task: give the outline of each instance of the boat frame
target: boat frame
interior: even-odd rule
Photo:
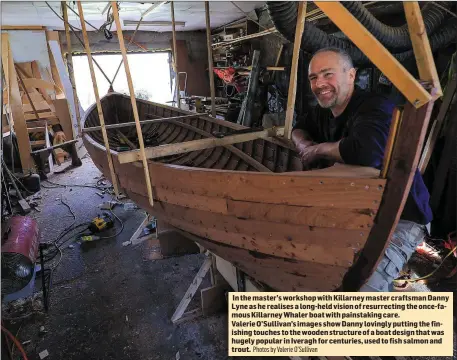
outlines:
[[[367,281],[381,259],[397,225],[407,199],[418,163],[435,100],[443,95],[419,5],[417,1],[403,3],[414,52],[419,72],[420,81],[416,80],[390,52],[339,2],[316,1],[315,3],[354,44],[368,57],[405,97],[408,101],[403,109],[397,109],[393,117],[381,175],[386,181],[385,191],[370,233],[363,249],[358,258],[346,274],[339,290],[346,291],[356,291]],[[285,125],[264,130],[191,141],[178,144],[169,144],[145,148],[136,104],[116,2],[112,2],[113,12],[117,27],[117,32],[126,70],[135,122],[121,126],[136,126],[140,149],[118,153],[118,162],[123,163],[142,161],[150,205],[153,206],[153,200],[147,160],[168,155],[184,153],[263,138],[274,138],[290,146],[290,142],[296,89],[296,71],[291,71],[288,100]],[[297,69],[302,33],[305,25],[306,9],[306,2],[300,2],[298,14],[292,62],[292,70]],[[117,183],[105,130],[109,127],[104,124],[100,99],[96,90],[96,100],[101,126],[83,129],[83,133],[102,130],[113,185],[118,195]],[[78,2],[84,38],[88,52],[89,63],[91,63],[90,50],[81,7]],[[179,121],[178,117],[147,120],[148,121]],[[208,6],[205,6],[207,19],[207,32],[210,32]],[[91,65],[92,79],[95,91],[97,86]],[[173,39],[177,36],[173,25]],[[213,93],[215,84],[210,83]],[[212,106],[214,109],[214,99],[212,95]],[[212,50],[208,41],[208,51]]]

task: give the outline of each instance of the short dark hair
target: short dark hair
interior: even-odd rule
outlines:
[[[324,52],[332,52],[337,54],[342,58],[344,63],[350,68],[348,69],[354,68],[354,65],[351,57],[348,52],[347,52],[343,49],[335,47],[324,47],[315,52],[312,57],[313,58],[318,54]]]

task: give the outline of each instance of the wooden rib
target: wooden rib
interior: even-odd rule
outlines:
[[[455,95],[457,84],[457,75],[455,75],[448,81],[448,85],[446,87],[444,97],[442,102],[440,106],[439,113],[435,121],[434,121],[424,148],[423,153],[419,165],[420,172],[423,174],[427,167],[430,160],[431,155],[435,147],[436,142],[441,131],[444,120],[447,114],[451,104],[452,100]]]
[[[417,167],[420,153],[434,102],[430,101],[427,105],[419,109],[415,109],[411,104],[406,103],[400,128],[399,137],[403,140],[397,142],[392,157],[392,162],[388,172],[386,188],[383,199],[368,239],[357,263],[348,273],[344,283],[344,291],[357,291],[371,275],[384,254],[393,234],[405,205]]]
[[[370,60],[393,84],[408,100],[414,106],[418,108],[429,102],[433,98],[422,86],[404,67],[346,8],[340,2],[335,2],[315,1],[315,3],[329,18]]]
[[[300,54],[301,42],[305,24],[307,1],[299,1],[298,9],[298,13],[295,34],[294,45],[290,75],[288,94],[287,103],[284,131],[284,137],[287,139],[291,139],[292,125],[295,106],[297,83],[298,65]]]
[[[98,90],[97,82],[93,65],[93,61],[90,48],[89,41],[84,20],[84,16],[81,2],[77,2],[78,9],[81,25],[84,43],[90,71],[92,80],[93,88],[95,96],[97,109],[103,137],[103,141],[106,149],[106,155],[109,167],[110,173],[111,181],[113,185],[116,196],[119,196],[118,181],[114,170],[112,158],[107,134],[105,127],[104,117],[99,95]]]
[[[443,95],[434,59],[425,27],[422,15],[421,10],[417,1],[405,1],[403,4],[409,31],[419,73],[420,79],[431,83],[436,92],[432,97],[435,100]]]
[[[171,1],[171,8],[172,28],[172,32],[173,54],[173,69],[175,73],[176,78],[175,80],[176,88],[175,88],[177,100],[177,108],[181,108],[180,98],[179,87],[179,80],[178,61],[177,48],[176,39],[175,20],[174,5],[174,1]]]
[[[215,148],[209,148],[211,149],[207,149],[203,150],[194,162],[193,165],[194,167],[198,167],[210,157],[214,151]]]
[[[67,52],[67,68],[72,88],[73,96],[74,100],[76,117],[78,128],[78,136],[82,136],[81,129],[81,117],[78,98],[76,90],[76,85],[74,76],[72,56],[72,47],[71,42],[70,29],[68,23],[68,15],[67,10],[66,1],[62,1],[61,4],[64,21],[65,32],[66,36]]]
[[[211,101],[211,113],[212,117],[216,118],[215,99],[215,87],[214,80],[213,63],[213,59],[211,41],[212,43],[211,36],[210,15],[209,6],[209,2],[205,0],[205,8],[206,30],[207,46],[208,58],[209,70],[208,68],[209,74],[210,87]]]
[[[255,160],[253,158],[246,154],[242,151],[231,145],[228,145],[224,147],[228,148],[228,149],[233,153],[239,157],[250,165],[255,168],[259,171],[268,172],[272,171],[266,167],[262,164]],[[188,124],[182,123],[180,123],[172,121],[174,123],[178,125],[186,128],[207,137],[213,137],[211,134],[198,128]]]
[[[228,199],[227,202],[228,210],[228,214],[236,217],[242,219],[262,220],[277,223],[301,225],[347,229],[371,229],[376,211],[372,209],[346,209],[322,207],[313,206],[313,207],[292,206],[275,204],[268,204],[252,202],[239,201]]]
[[[112,1],[111,4],[113,12],[114,19],[116,23],[116,29],[118,37],[123,58],[124,66],[128,83],[132,107],[136,125],[138,139],[140,150],[139,149],[140,159],[142,160],[144,171],[144,175],[147,187],[149,200],[152,207],[153,204],[153,198],[148,165],[147,159],[146,157],[144,143],[138,112],[135,95],[128,62],[121,25],[118,12],[117,3],[116,1]]]
[[[278,127],[249,133],[227,136],[223,138],[209,138],[191,141],[179,144],[162,145],[155,147],[149,147],[145,150],[146,158],[151,159],[191,151],[200,150],[213,147],[232,144],[246,141],[250,141],[258,138],[276,136],[282,136],[284,129],[283,127]],[[132,150],[127,152],[119,153],[118,156],[120,163],[125,163],[137,161],[141,159],[141,155],[139,151]]]
[[[385,149],[381,174],[381,178],[386,178],[391,159],[392,153],[396,139],[397,139],[398,128],[401,120],[402,112],[397,108],[395,108],[393,114],[391,123],[388,137]]]

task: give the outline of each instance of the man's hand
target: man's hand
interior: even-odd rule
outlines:
[[[339,152],[339,142],[334,143],[321,143],[316,145],[308,146],[304,149],[304,151],[300,153],[302,162],[304,166],[309,166],[315,161],[321,159],[325,159],[337,162],[344,163]]]
[[[314,161],[318,160],[320,156],[319,153],[319,145],[313,145],[309,146],[306,146],[300,153],[301,160],[303,164],[305,167],[311,165]]]
[[[309,136],[304,130],[300,129],[296,129],[292,131],[292,140],[300,155],[304,151],[306,147],[313,145],[313,142]]]

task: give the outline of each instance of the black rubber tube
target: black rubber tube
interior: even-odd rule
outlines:
[[[369,59],[355,46],[348,39],[340,38],[326,33],[312,24],[307,23],[303,32],[301,48],[309,53],[313,53],[321,48],[330,46],[345,49],[349,54],[356,65],[363,65],[369,63]],[[267,2],[267,6],[268,12],[277,30],[290,41],[294,42],[298,6],[296,2]],[[455,39],[457,32],[457,23],[453,18],[444,24],[444,26],[437,30],[434,34],[429,37],[431,46],[433,51],[445,46]],[[399,61],[403,61],[413,55],[413,51],[410,50],[393,54]]]
[[[410,50],[412,47],[410,36],[407,24],[397,27],[388,26],[383,23],[374,17],[372,13],[360,2],[344,1],[340,3],[363,25],[387,48],[392,51],[397,52],[404,50]],[[444,23],[446,19],[450,17],[449,13],[442,9],[429,3],[422,8],[422,15],[426,31],[429,36]],[[449,10],[449,4],[445,3],[440,4]]]

